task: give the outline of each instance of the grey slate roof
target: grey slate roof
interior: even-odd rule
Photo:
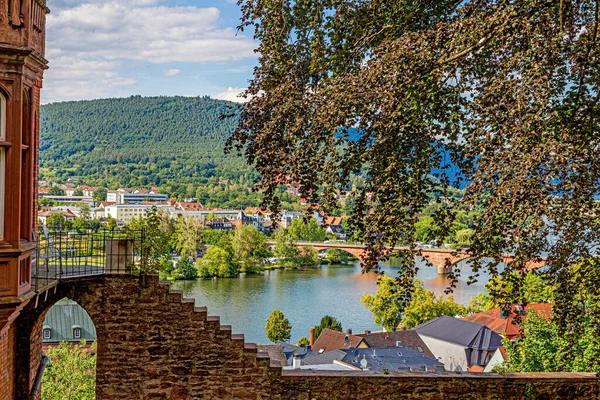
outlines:
[[[406,346],[411,348],[432,358],[436,358],[435,357],[416,331],[409,330],[405,331],[397,330],[399,331],[382,332],[362,333],[356,335],[363,338],[364,342],[370,347],[383,347]]]
[[[335,361],[340,361],[358,368],[362,368],[361,362],[364,358],[367,362],[367,369],[374,371],[387,370],[391,371],[404,370],[408,371],[410,370],[417,371],[422,370],[433,371],[444,371],[443,364],[437,360],[406,346],[395,346],[393,347],[367,348],[335,350],[325,353],[313,355],[302,359],[302,366],[331,364]]]
[[[335,350],[325,353],[315,353],[309,356],[302,359],[302,365],[312,365],[331,364],[335,360],[340,361],[344,359],[347,355],[343,350]]]
[[[48,311],[43,325],[43,329],[51,329],[51,335],[49,339],[43,339],[43,343],[50,343],[64,341],[78,342],[85,339],[88,343],[97,339],[95,327],[87,312],[74,301],[67,299],[63,299],[58,302]],[[81,338],[77,339],[73,337],[73,327],[81,327]]]
[[[488,352],[494,352],[498,347],[502,345],[502,337],[485,326],[480,324],[470,322],[447,316],[442,316],[426,322],[412,329],[420,335],[426,336],[459,345],[464,346],[469,366],[476,365],[484,366],[486,362],[486,357]]]
[[[398,346],[396,347],[362,348],[358,349],[346,349],[341,351],[347,354],[341,361],[359,368],[361,368],[361,362],[364,358],[367,362],[367,369],[375,371],[385,370],[394,371],[400,370],[413,371],[418,371],[420,370],[444,372],[444,365],[439,361],[415,350],[413,348],[405,346]]]
[[[302,359],[318,354],[312,350],[310,346],[299,346],[293,345],[289,343],[284,342],[280,342],[279,345],[281,345],[284,354],[287,360],[289,365],[292,365],[292,360],[294,355],[298,355]]]

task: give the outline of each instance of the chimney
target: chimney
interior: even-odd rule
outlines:
[[[365,333],[368,337],[369,336],[371,335],[371,331],[370,330],[366,330]]]
[[[346,331],[346,335],[351,335],[352,333],[352,329],[347,329]]]
[[[300,369],[301,365],[301,359],[299,355],[298,354],[294,354],[293,357],[293,369]]]
[[[314,336],[314,327],[311,327],[310,330],[309,341],[309,345],[312,347],[314,344],[315,339]]]

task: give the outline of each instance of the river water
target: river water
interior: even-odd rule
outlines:
[[[356,263],[351,265],[325,265],[315,268],[299,270],[278,270],[266,271],[262,274],[241,275],[237,278],[225,278],[174,282],[173,288],[183,290],[185,297],[196,298],[196,306],[207,306],[209,315],[220,315],[222,324],[232,325],[234,333],[244,333],[247,342],[268,343],[264,329],[267,317],[276,308],[282,310],[292,325],[292,342],[303,336],[309,336],[310,327],[318,324],[323,315],[331,315],[341,321],[345,330],[349,328],[356,332],[381,329],[375,325],[371,313],[360,303],[360,297],[365,293],[375,293],[377,289],[375,273],[362,274],[360,265]],[[484,286],[488,279],[487,275],[483,273],[476,284],[466,285],[468,267],[463,263],[461,268],[465,276],[459,282],[453,294],[456,301],[467,305],[469,298],[485,290]],[[438,275],[435,267],[427,267],[423,262],[419,271],[419,277],[424,283],[425,288],[434,291],[437,295],[442,294],[448,285],[447,279]],[[394,276],[399,271],[392,260],[381,264],[382,269],[387,275]]]

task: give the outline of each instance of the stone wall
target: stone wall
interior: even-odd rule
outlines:
[[[353,373],[301,371],[287,371],[283,375],[280,366],[272,365],[267,357],[257,353],[256,345],[244,343],[243,335],[232,335],[230,326],[221,326],[218,317],[208,317],[206,307],[195,307],[192,300],[183,299],[181,291],[169,291],[168,284],[159,283],[156,277],[113,276],[84,280],[69,284],[63,283],[45,299],[39,298],[37,306],[23,312],[18,320],[17,355],[17,398],[25,398],[31,388],[41,357],[41,328],[45,314],[50,306],[63,297],[70,297],[86,309],[96,326],[98,336],[97,381],[97,399],[304,399],[309,400],[334,399],[523,399],[527,398],[544,399],[599,399],[599,384],[593,374],[477,375],[402,373],[388,374],[365,372]]]

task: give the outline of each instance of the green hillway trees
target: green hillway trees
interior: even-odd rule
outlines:
[[[51,359],[42,377],[41,400],[62,400],[66,399],[89,400],[94,400],[96,392],[96,356],[90,353],[84,349],[85,342],[74,344],[67,342],[62,342],[56,347],[50,347],[46,355]],[[92,349],[95,349],[96,343],[92,343]]]

